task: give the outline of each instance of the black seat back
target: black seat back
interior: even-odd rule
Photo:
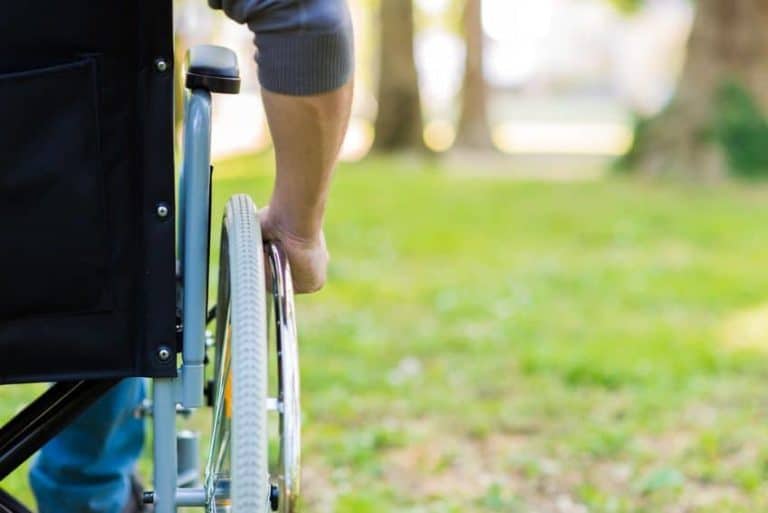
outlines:
[[[172,93],[173,89],[172,20],[170,0],[41,0],[8,2],[0,16],[0,383],[131,376],[169,376],[175,374],[175,357],[163,362],[155,356],[162,345],[175,350],[173,179]]]

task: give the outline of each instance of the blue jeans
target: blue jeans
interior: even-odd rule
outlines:
[[[144,379],[135,378],[122,381],[42,449],[34,463],[30,473],[30,482],[37,501],[39,513],[120,513],[127,502],[131,488],[131,477],[141,452],[144,440],[144,421],[134,417],[134,411],[146,395]]]

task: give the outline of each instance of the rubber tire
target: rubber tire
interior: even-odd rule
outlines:
[[[263,245],[257,209],[248,195],[235,195],[228,201],[223,225],[222,247],[222,265],[226,265],[229,271],[228,285],[230,298],[231,341],[232,405],[232,431],[230,443],[232,513],[264,513],[269,503],[269,486],[267,440],[267,412],[266,408],[268,369],[268,352],[267,321]]]

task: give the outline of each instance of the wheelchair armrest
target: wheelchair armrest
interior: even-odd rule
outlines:
[[[231,49],[212,45],[198,45],[188,50],[186,57],[186,87],[190,89],[204,89],[213,93],[236,94],[240,91],[240,80],[237,56]]]

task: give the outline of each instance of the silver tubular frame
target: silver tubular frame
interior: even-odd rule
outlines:
[[[189,410],[203,406],[205,342],[208,268],[211,175],[210,168],[211,128],[211,94],[204,90],[192,90],[185,99],[183,162],[179,185],[179,201],[178,254],[182,287],[183,349],[179,378],[153,380],[153,421],[154,493],[152,498],[155,513],[176,513],[177,507],[206,506],[205,489],[177,489],[176,404]]]
[[[185,408],[197,408],[203,406],[204,371],[209,241],[211,174],[210,170],[211,134],[211,94],[204,90],[193,90],[187,97],[185,113],[184,148],[184,161],[180,178],[182,223],[180,230],[181,237],[179,242],[183,291],[183,363],[181,376],[180,401]]]
[[[153,383],[153,437],[154,491],[153,501],[155,513],[175,513],[177,505],[176,496],[177,453],[176,440],[176,379],[155,379]]]

